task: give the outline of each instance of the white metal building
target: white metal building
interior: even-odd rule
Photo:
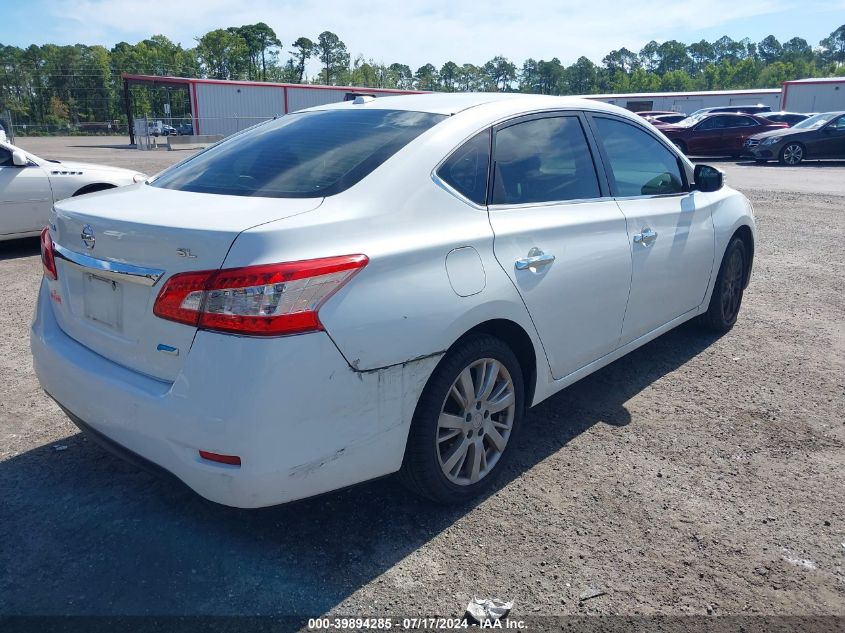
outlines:
[[[584,95],[585,98],[597,100],[622,107],[634,111],[644,111],[659,110],[680,112],[689,114],[698,109],[708,107],[738,105],[766,105],[775,110],[780,109],[781,89],[753,89],[751,90],[727,90],[692,92],[669,92],[589,95]]]
[[[132,115],[128,87],[132,85],[143,85],[186,89],[190,100],[193,130],[195,135],[229,135],[259,122],[309,107],[348,100],[360,95],[370,95],[374,97],[416,93],[417,91],[303,84],[291,84],[245,81],[227,81],[207,79],[124,74],[124,90],[128,116],[131,122]]]
[[[783,82],[781,109],[794,112],[820,112],[841,111],[845,110],[845,77],[835,77],[831,78],[810,78]]]

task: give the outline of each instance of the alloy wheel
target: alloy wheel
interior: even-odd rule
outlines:
[[[784,162],[789,165],[795,165],[801,162],[803,158],[803,148],[797,144],[791,144],[784,148],[783,153]]]
[[[455,484],[465,486],[477,483],[493,469],[503,453],[511,435],[516,409],[516,397],[513,381],[505,365],[493,358],[484,358],[475,361],[461,371],[453,383],[444,400],[438,422],[436,439],[438,460],[443,473],[449,481]]]

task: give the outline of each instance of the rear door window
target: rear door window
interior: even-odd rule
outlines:
[[[493,183],[491,204],[518,204],[552,202],[596,198],[600,197],[600,189],[592,155],[578,115],[537,118],[514,124],[497,131],[495,138]]]
[[[732,117],[730,127],[749,127],[756,126],[757,122],[753,118],[749,117],[742,116]]]
[[[184,163],[166,171],[151,184],[156,187],[193,192],[245,196],[295,198],[330,196],[342,192],[360,181],[414,139],[444,119],[445,115],[419,112],[377,109],[354,109],[350,108],[296,113],[288,115],[233,136]]]
[[[678,157],[652,135],[636,126],[619,120],[596,116],[593,119],[609,165],[614,195],[621,197],[652,195],[667,195],[680,193],[686,191]]]

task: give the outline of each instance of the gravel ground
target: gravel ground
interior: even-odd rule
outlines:
[[[794,168],[756,167],[722,161],[732,184],[752,198],[760,227],[755,269],[737,326],[721,339],[686,324],[532,409],[510,468],[492,494],[472,505],[446,509],[418,501],[389,479],[277,508],[246,512],[220,507],[121,462],[84,439],[39,388],[30,363],[28,329],[41,273],[35,240],[0,244],[0,583],[0,614],[143,614],[460,615],[471,596],[500,596],[515,601],[514,614],[845,614],[845,318],[845,167],[841,163]],[[180,152],[138,152],[104,145],[125,144],[125,139],[24,139],[20,145],[38,154],[121,164],[152,173],[185,155]],[[606,595],[580,602],[586,590],[602,590]]]

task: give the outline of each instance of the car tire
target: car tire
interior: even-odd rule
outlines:
[[[741,305],[746,277],[747,255],[745,244],[739,237],[734,237],[729,244],[723,257],[713,290],[707,312],[700,316],[700,323],[709,329],[723,333],[729,331],[736,322]]]
[[[687,154],[687,147],[685,143],[683,141],[679,140],[671,140],[671,141],[680,152],[685,155]]]
[[[461,503],[479,494],[492,484],[509,457],[524,416],[524,386],[522,369],[513,351],[501,339],[485,334],[470,336],[453,347],[440,361],[422,392],[413,417],[399,478],[406,487],[418,495],[442,504]]]
[[[784,146],[779,155],[779,162],[784,165],[793,166],[800,164],[805,157],[805,149],[803,145],[799,143],[789,143]]]

